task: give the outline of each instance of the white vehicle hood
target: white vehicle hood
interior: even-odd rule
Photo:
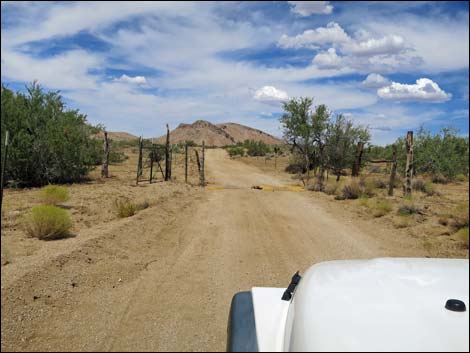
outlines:
[[[291,303],[280,300],[283,289],[256,288],[252,289],[259,351],[266,351],[469,351],[469,260],[448,259],[385,259],[324,262],[313,266],[306,272],[296,290]],[[444,305],[448,299],[459,299],[467,305],[467,312],[455,312],[447,310]]]

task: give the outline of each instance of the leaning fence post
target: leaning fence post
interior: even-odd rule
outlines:
[[[108,174],[109,166],[109,146],[108,135],[106,131],[104,131],[103,151],[103,160],[101,174],[102,177],[107,178],[109,177],[109,172]]]
[[[155,155],[155,146],[153,143],[152,146],[150,154],[150,174],[149,181],[150,185],[152,183],[153,175],[153,166]]]
[[[188,180],[188,145],[186,142],[185,147],[185,182],[186,184],[188,182],[187,178]]]
[[[142,153],[143,143],[143,139],[142,135],[139,139],[139,149],[138,160],[137,175],[136,180],[136,184],[138,184],[139,180],[139,178],[142,174]]]
[[[394,191],[395,179],[396,175],[397,163],[397,147],[395,143],[392,147],[393,152],[392,157],[392,161],[390,178],[389,185],[388,195],[393,197]]]
[[[359,175],[361,163],[362,156],[364,148],[364,143],[362,142],[358,142],[357,147],[355,161],[352,169],[352,173],[351,173],[353,177],[357,177]]]
[[[7,131],[6,130],[4,144],[4,149],[3,147],[4,153],[2,163],[1,175],[1,179],[0,204],[0,214],[1,214],[3,199],[4,179],[6,164],[8,154],[8,146],[9,132]]]
[[[170,178],[170,164],[169,155],[170,135],[169,126],[170,125],[166,124],[167,132],[166,138],[165,153],[165,181],[168,181]]]
[[[405,196],[407,196],[411,195],[412,191],[412,187],[413,167],[413,131],[408,131],[406,141],[406,148],[407,156],[405,174]]]
[[[202,144],[201,162],[201,178],[200,182],[201,186],[205,186],[205,142],[203,139]]]

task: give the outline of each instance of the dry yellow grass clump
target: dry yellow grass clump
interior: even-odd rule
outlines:
[[[65,237],[69,234],[68,232],[72,226],[72,222],[70,217],[66,210],[60,208],[52,205],[40,205],[32,208],[31,212],[25,217],[24,223],[26,232],[29,236],[38,238],[42,240],[48,240],[57,239]]]
[[[54,185],[47,185],[41,189],[41,198],[45,204],[52,205],[56,205],[65,202],[69,200],[69,193],[67,188],[62,186]]]

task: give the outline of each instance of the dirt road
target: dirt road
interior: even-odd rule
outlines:
[[[253,185],[287,186],[291,180],[264,174],[256,168],[228,158],[224,150],[215,149],[207,152],[206,164],[209,186],[198,198],[185,206],[161,227],[153,227],[159,209],[150,208],[104,232],[101,237],[61,259],[52,260],[48,266],[4,287],[2,282],[2,350],[119,350],[212,351],[225,349],[227,316],[232,295],[239,290],[248,290],[253,286],[286,286],[295,270],[304,270],[312,264],[323,260],[419,255],[411,241],[393,238],[388,232],[362,228],[355,220],[329,211],[308,192],[253,190]],[[137,239],[131,235],[138,231],[145,234]]]

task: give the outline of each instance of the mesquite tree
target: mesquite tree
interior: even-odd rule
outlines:
[[[352,121],[348,120],[341,114],[339,114],[334,122],[329,123],[327,129],[327,136],[326,151],[328,168],[337,176],[336,180],[338,181],[345,168],[350,167],[353,163],[355,155],[357,143],[361,142],[364,144],[368,142],[370,138],[370,134],[367,128],[354,125]]]

